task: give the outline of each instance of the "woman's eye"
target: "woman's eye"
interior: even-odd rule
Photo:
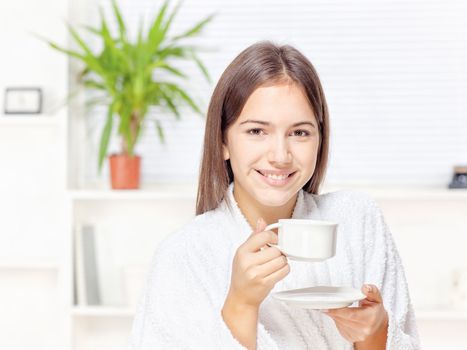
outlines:
[[[311,134],[308,131],[304,130],[296,130],[292,133],[294,133],[294,136],[305,137],[305,136],[309,136]]]
[[[253,128],[255,129],[251,129],[247,130],[247,134],[252,135],[256,135],[258,136],[265,135],[265,131],[263,129],[259,128]],[[306,137],[310,135],[310,132],[306,130],[296,130],[292,132],[293,136],[302,137]]]
[[[247,131],[248,134],[253,135],[260,135],[264,134],[264,131],[262,129],[256,128],[255,129],[251,129]]]

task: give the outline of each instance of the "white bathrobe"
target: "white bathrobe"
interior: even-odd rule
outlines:
[[[232,261],[237,248],[248,238],[252,230],[233,197],[233,184],[230,184],[227,196],[230,200],[230,209],[225,200],[215,209],[198,216],[179,230],[170,235],[159,244],[154,255],[145,290],[137,310],[131,334],[130,345],[131,350],[182,349],[245,349],[233,336],[223,320],[221,312],[230,284]],[[391,234],[375,201],[362,193],[354,191],[340,191],[318,195],[313,195],[300,190],[292,218],[326,219],[338,223],[336,256],[323,262],[313,263],[289,260],[290,272],[285,278],[277,283],[271,292],[314,286],[349,286],[360,289],[363,283],[375,284],[382,292],[384,304],[389,316],[387,350],[420,349],[415,319],[402,264]],[[321,312],[293,307],[275,299],[269,294],[260,306],[257,333],[257,349],[353,349],[353,345],[341,336],[332,319]]]

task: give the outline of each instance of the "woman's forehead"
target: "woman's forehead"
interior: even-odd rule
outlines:
[[[250,121],[257,121],[270,124],[285,123],[290,123],[292,124],[305,121],[312,122],[316,122],[312,107],[303,89],[296,84],[284,84],[280,85],[263,86],[256,89],[248,98],[237,120],[238,124]]]

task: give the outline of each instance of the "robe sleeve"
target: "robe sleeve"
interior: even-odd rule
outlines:
[[[204,259],[197,259],[195,253],[186,251],[182,244],[180,249],[169,249],[162,247],[155,252],[145,289],[137,309],[130,337],[130,350],[183,349],[246,349],[234,337],[222,318],[221,311],[224,300],[212,293],[216,288],[213,284],[215,279],[211,279],[212,263],[207,266]],[[258,323],[257,338],[257,349],[277,349],[276,344],[262,325]]]
[[[403,266],[392,235],[384,219],[382,211],[373,199],[368,199],[369,203],[366,211],[365,224],[365,260],[366,264],[365,283],[371,283],[377,285],[382,294],[384,306],[389,315],[388,334],[386,349],[391,350],[411,350],[420,349],[419,339],[414,312],[411,302],[407,283]]]

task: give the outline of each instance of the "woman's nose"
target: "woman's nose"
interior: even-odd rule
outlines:
[[[272,163],[290,163],[292,160],[292,155],[291,155],[287,141],[281,138],[282,139],[276,140],[275,140],[271,147],[269,154],[269,161]]]

